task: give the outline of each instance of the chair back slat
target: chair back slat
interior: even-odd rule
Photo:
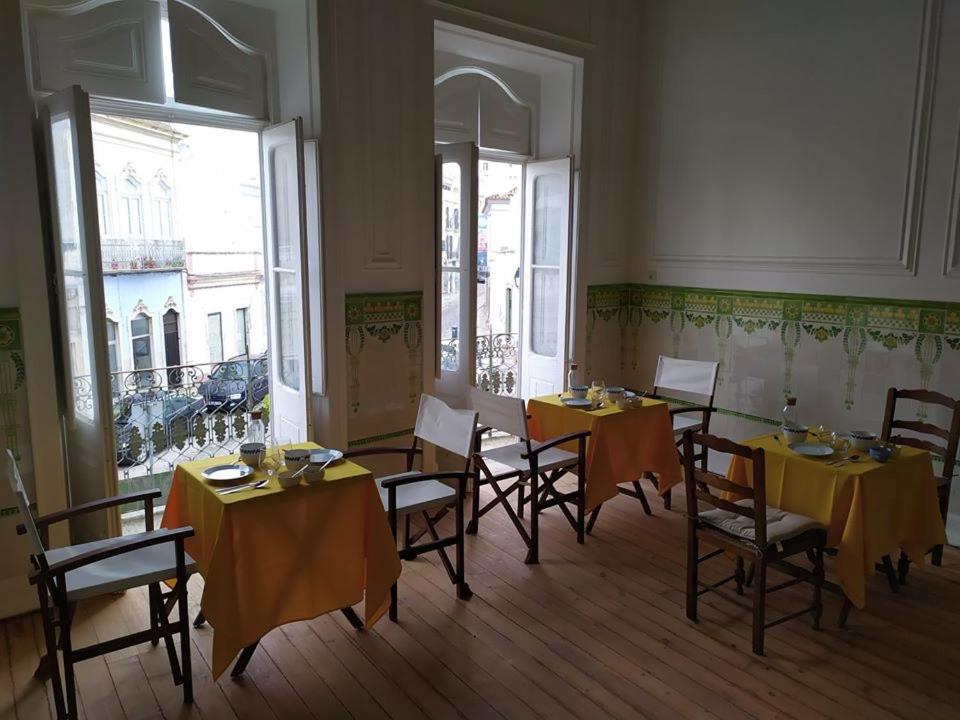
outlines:
[[[658,364],[654,384],[656,393],[661,393],[665,390],[672,390],[701,396],[712,399],[715,391],[718,369],[718,362],[680,359],[661,355],[658,360]]]
[[[960,399],[955,399],[936,391],[921,389],[901,389],[890,387],[888,391],[883,425],[881,435],[882,440],[925,450],[943,459],[943,476],[949,481],[953,476],[960,440]],[[944,428],[925,421],[896,419],[897,402],[902,399],[911,400],[929,405],[938,405],[951,411],[950,428]],[[947,441],[945,446],[923,438],[893,434],[894,429],[904,430],[921,435],[931,436]]]
[[[754,520],[755,544],[759,547],[766,546],[767,530],[766,524],[765,459],[763,448],[752,448],[712,435],[695,433],[690,429],[683,434],[683,458],[687,517],[695,519],[700,519],[700,503]],[[718,474],[708,471],[698,471],[695,465],[694,451],[695,445],[700,446],[707,455],[711,450],[741,457],[752,462],[752,487],[741,486]],[[710,492],[711,488],[743,496],[752,500],[752,504],[737,504]]]
[[[524,440],[529,438],[527,423],[526,410],[523,399],[501,396],[473,387],[471,391],[471,399],[473,410],[477,412],[480,424],[506,433]]]
[[[23,525],[26,529],[33,554],[41,557],[45,551],[40,535],[35,523],[34,519],[18,467],[12,451],[7,448],[8,478],[12,492],[16,498]]]
[[[696,496],[699,500],[703,501],[717,508],[756,520],[756,514],[755,509],[751,506],[739,505],[702,490],[696,489]]]
[[[472,410],[457,410],[451,408],[441,400],[428,394],[422,394],[415,429],[415,436],[423,441],[444,449],[466,459],[472,455],[477,418],[477,413]]]
[[[705,485],[723,492],[728,492],[752,499],[754,496],[753,488],[732,482],[724,476],[713,472],[700,470],[694,467],[694,476],[695,480],[698,485]]]

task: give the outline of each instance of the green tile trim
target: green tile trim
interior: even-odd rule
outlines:
[[[12,507],[0,508],[0,517],[14,516],[20,514],[19,506],[10,506]],[[30,508],[32,511],[36,512],[37,507],[35,503],[31,503]]]
[[[396,323],[417,322],[422,319],[422,291],[413,292],[349,294],[345,296],[346,326],[367,325],[383,325]]]
[[[356,447],[370,444],[399,437],[410,436],[414,434],[414,428],[408,428],[403,430],[356,439],[348,441],[348,448]]]
[[[22,351],[22,336],[20,322],[20,314],[18,308],[0,308],[0,352],[7,351],[11,352],[16,351]]]

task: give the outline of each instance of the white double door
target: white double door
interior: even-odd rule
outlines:
[[[520,395],[525,398],[562,391],[569,350],[569,329],[574,197],[572,157],[524,162],[522,208],[520,347],[519,365]],[[476,343],[477,311],[478,150],[474,142],[436,145],[437,336],[439,340],[436,393],[455,407],[467,407],[470,387],[477,383]],[[450,206],[458,210],[458,222],[451,227],[446,211]]]
[[[37,102],[38,135],[42,138],[49,200],[47,222],[54,276],[53,291],[57,313],[60,414],[71,505],[117,493],[117,480],[113,414],[114,398],[107,355],[107,336],[89,97],[79,86],[72,86]],[[275,436],[305,440],[313,437],[309,407],[312,375],[308,275],[308,235],[315,255],[318,251],[318,173],[316,151],[305,156],[300,118],[260,132],[265,268],[268,308],[271,421]],[[106,524],[79,530],[86,537],[119,534],[119,518],[115,513]],[[307,189],[311,190],[312,213],[307,212]]]

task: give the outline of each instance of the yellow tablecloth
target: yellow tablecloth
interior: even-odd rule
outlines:
[[[762,447],[765,451],[767,504],[813,518],[828,528],[828,546],[837,548],[835,573],[845,594],[857,608],[865,607],[865,576],[874,572],[875,563],[888,554],[895,556],[899,547],[913,560],[921,563],[927,550],[946,541],[944,526],[939,510],[935,479],[929,453],[903,446],[896,457],[885,464],[874,462],[864,453],[866,460],[837,467],[826,466],[826,461],[801,457],[768,435],[742,443],[752,447]],[[747,484],[752,482],[752,463],[736,456],[729,466],[729,477],[734,483]]]
[[[185,544],[205,580],[201,609],[214,631],[212,672],[217,678],[241,649],[251,644],[276,627],[294,621],[312,618],[365,600],[365,623],[370,628],[389,607],[389,589],[400,573],[400,562],[380,497],[370,472],[350,461],[328,466],[324,482],[283,490],[274,478],[268,488],[220,496],[201,476],[202,469],[224,461],[214,458],[177,465],[161,526],[193,525],[196,535]],[[294,447],[319,447],[311,443]]]
[[[662,401],[644,398],[642,407],[622,410],[615,407],[589,411],[564,406],[557,395],[549,395],[531,399],[527,405],[531,416],[530,431],[533,439],[546,440],[576,431],[591,430],[587,446],[587,467],[585,509],[588,513],[603,502],[617,496],[617,484],[639,480],[645,471],[659,473],[660,493],[681,482],[682,474],[674,439],[668,405]],[[574,442],[565,449],[576,450]]]

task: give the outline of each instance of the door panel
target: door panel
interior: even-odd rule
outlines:
[[[436,151],[441,160],[441,212],[438,224],[437,247],[440,253],[437,279],[440,368],[436,386],[437,394],[453,407],[467,407],[469,388],[475,384],[476,346],[476,309],[478,206],[477,189],[478,151],[475,142],[436,145]]]
[[[55,273],[60,340],[61,412],[71,506],[117,493],[111,388],[96,194],[96,184],[88,96],[79,86],[72,86],[38,102],[38,122],[45,153],[49,199],[49,227]],[[119,511],[88,517],[74,524],[74,541],[85,541],[119,534]]]
[[[523,288],[521,385],[523,397],[527,398],[561,391],[568,352],[568,332],[573,193],[573,172],[572,157],[551,160],[527,162],[524,183],[524,219]]]
[[[306,265],[307,261],[305,179],[302,131],[302,119],[298,119],[266,129],[261,134],[261,149],[269,335],[270,425],[275,438],[301,442],[312,437],[308,404],[311,396],[310,327]]]

